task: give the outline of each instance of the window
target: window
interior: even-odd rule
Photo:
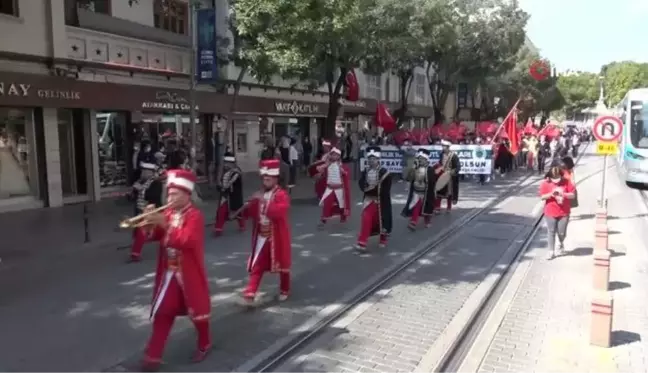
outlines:
[[[414,80],[415,78],[415,92],[414,103],[417,104],[424,104],[425,101],[426,87],[427,80],[425,75],[423,74],[416,74]]]
[[[13,16],[18,17],[18,0],[0,0],[0,13]]]
[[[111,14],[111,0],[87,0],[83,6],[84,8],[93,12],[98,13],[109,15]]]
[[[366,89],[366,97],[375,99],[380,100],[382,99],[382,90],[381,86],[382,76],[380,75],[371,75],[367,74],[365,75]]]
[[[129,169],[135,168],[135,164],[127,165],[128,154],[130,153],[126,142],[126,135],[127,131],[126,127],[127,119],[125,113],[111,112],[98,112],[96,115],[98,146],[99,174],[100,186],[102,188],[128,185],[129,173]]]
[[[155,27],[179,34],[187,34],[188,12],[188,7],[186,3],[178,2],[172,2],[160,0],[155,0],[154,13],[154,25]]]
[[[239,153],[247,153],[248,144],[247,143],[247,133],[239,132],[236,135],[236,152]]]
[[[31,119],[31,111],[24,111],[20,109],[0,108],[0,199],[22,196],[35,195],[37,190],[37,182],[36,163],[34,154],[35,144],[33,144],[33,129]]]

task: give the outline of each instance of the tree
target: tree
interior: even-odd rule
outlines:
[[[436,30],[439,37],[426,39],[426,57],[428,76],[436,120],[440,120],[442,110],[449,94],[461,79],[471,82],[475,85],[484,83],[487,76],[500,74],[512,67],[511,60],[524,44],[525,36],[524,28],[529,16],[520,9],[516,1],[498,0],[487,0],[476,2],[469,0],[438,0],[432,8],[427,8],[433,18],[443,18],[442,24]]]
[[[379,53],[384,57],[382,61],[371,61],[378,64],[370,69],[376,72],[388,71],[399,77],[399,107],[394,111],[393,115],[399,125],[404,122],[408,108],[408,99],[414,79],[414,74],[417,67],[424,67],[425,60],[424,55],[424,40],[429,37],[431,26],[420,9],[426,5],[427,0],[404,0],[396,2],[389,0],[381,0],[377,5],[376,13],[380,19],[384,20],[380,30],[384,34],[380,36],[384,50]]]
[[[364,68],[380,65],[377,61],[382,59],[387,44],[379,36],[385,35],[376,0],[297,1],[289,0],[238,0],[234,5],[239,35],[246,37],[251,36],[250,30],[255,30],[258,23],[269,24],[256,36],[256,51],[244,50],[252,68],[256,68],[260,62],[256,55],[261,55],[261,64],[271,66],[284,78],[294,79],[311,88],[319,87],[325,84],[328,92],[329,109],[326,124],[323,129],[323,136],[330,137],[334,136],[335,126],[344,80],[348,69],[359,67]],[[267,69],[257,69],[255,78],[268,81],[272,78]]]
[[[625,95],[630,89],[648,87],[648,63],[640,63],[629,61],[613,62],[602,67],[601,74],[604,78],[606,102],[610,105],[615,105],[621,101]]]
[[[598,98],[600,93],[598,75],[593,73],[583,72],[572,73],[558,77],[557,82],[557,87],[564,99],[564,105],[562,109],[566,117],[571,117],[582,110],[589,107],[593,106]]]

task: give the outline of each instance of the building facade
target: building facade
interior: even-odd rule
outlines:
[[[154,148],[163,148],[165,135],[175,134],[182,138],[190,139],[189,98],[190,47],[189,10],[186,1],[166,10],[158,0],[140,0],[131,7],[126,0],[0,0],[0,105],[0,211],[40,207],[53,207],[111,197],[128,189],[134,164],[133,159],[142,142],[150,142]],[[262,85],[245,75],[236,104],[232,106],[233,86],[200,85],[196,88],[197,130],[196,156],[199,176],[207,177],[210,163],[214,155],[214,134],[226,125],[230,127],[228,142],[241,160],[241,165],[247,172],[256,168],[261,137],[266,134],[316,138],[328,110],[327,95],[324,89],[311,91],[291,89],[293,83],[275,78],[272,85]],[[362,99],[353,103],[342,101],[341,123],[351,131],[356,131],[370,121],[380,101],[395,107],[399,98],[398,78],[388,72],[376,77],[357,71]],[[427,125],[433,112],[425,74],[418,70],[409,96],[410,116],[420,126]],[[227,35],[225,17],[228,6],[226,0],[201,0],[199,7],[216,7],[218,34]],[[235,81],[240,70],[232,64],[221,67],[221,81]]]

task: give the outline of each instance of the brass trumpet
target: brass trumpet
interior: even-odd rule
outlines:
[[[149,224],[146,218],[154,214],[159,213],[165,210],[171,206],[171,204],[166,204],[166,205],[159,207],[155,209],[138,215],[130,218],[125,219],[120,222],[119,227],[123,229],[127,229],[138,228]]]

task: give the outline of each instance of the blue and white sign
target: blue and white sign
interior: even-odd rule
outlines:
[[[196,60],[196,82],[201,83],[210,84],[215,83],[218,78],[218,68],[216,34],[216,15],[214,7],[205,9],[198,9],[196,12],[196,25],[197,29],[196,46],[197,53]]]
[[[458,156],[461,164],[460,174],[491,174],[493,165],[493,151],[491,146],[487,145],[452,145],[450,149]],[[429,149],[431,156],[431,162],[438,162],[441,157],[442,147],[439,145],[428,145],[426,146],[411,146],[407,148],[399,148],[395,146],[381,146],[381,165],[386,168],[392,173],[402,173],[406,162],[406,153],[412,154],[421,148]],[[363,171],[367,164],[364,147],[360,152],[360,170]]]

